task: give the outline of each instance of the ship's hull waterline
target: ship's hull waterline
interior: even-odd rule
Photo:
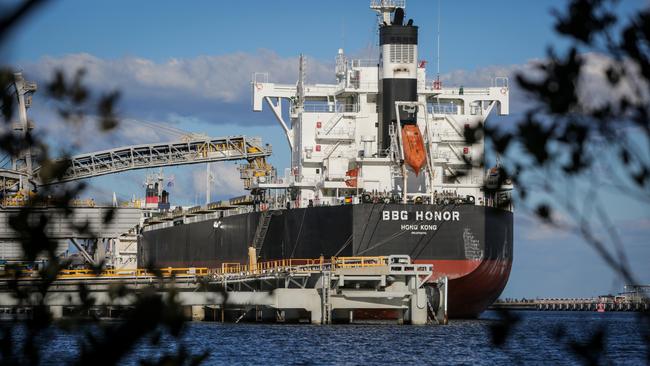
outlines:
[[[260,254],[262,261],[286,258],[312,258],[338,256],[376,256],[398,254],[410,255],[417,263],[432,263],[434,267],[433,280],[443,275],[450,278],[448,305],[450,317],[474,317],[487,308],[501,293],[508,279],[512,261],[513,229],[513,212],[490,207],[466,204],[460,205],[398,204],[358,204],[352,205],[312,207],[277,211],[272,217]],[[138,264],[159,267],[202,267],[217,268],[226,262],[247,263],[248,251],[260,219],[261,212],[251,212],[142,232],[138,245]]]

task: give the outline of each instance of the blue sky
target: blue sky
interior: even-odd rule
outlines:
[[[174,57],[191,57],[238,52],[251,52],[261,48],[271,49],[282,56],[293,56],[299,51],[320,59],[331,59],[338,47],[363,48],[373,41],[376,31],[375,22],[366,0],[302,1],[253,1],[245,2],[195,1],[190,2],[118,1],[109,2],[61,1],[47,5],[17,37],[14,50],[16,59],[34,59],[43,55],[58,56],[70,53],[86,52],[102,58],[137,56],[159,61]],[[556,1],[498,1],[487,4],[483,1],[465,1],[461,8],[449,1],[441,1],[442,18],[441,31],[442,71],[496,64],[522,63],[531,58],[541,56],[551,36],[548,25],[551,19],[548,9],[562,2]],[[433,60],[437,11],[437,1],[409,1],[406,16],[417,14],[416,22],[421,28],[421,48],[425,59]]]
[[[120,129],[110,138],[99,138],[91,126],[80,128],[73,134],[58,122],[50,104],[39,93],[30,114],[54,148],[74,142],[77,151],[91,151],[121,145],[161,141],[176,138],[144,125],[141,121],[168,124],[179,129],[217,136],[241,134],[260,136],[274,147],[273,164],[281,169],[287,166],[288,150],[282,133],[268,110],[262,113],[252,113],[249,88],[250,74],[255,71],[269,72],[272,80],[289,83],[296,81],[297,55],[302,52],[308,56],[308,82],[331,82],[333,62],[338,47],[344,47],[348,54],[365,57],[376,42],[376,19],[365,0],[301,1],[103,1],[62,0],[45,5],[20,28],[0,55],[43,86],[55,67],[71,71],[78,67],[87,68],[89,85],[98,90],[121,89],[120,112],[124,120]],[[551,7],[561,8],[566,2],[557,0],[442,1],[441,44],[441,73],[448,84],[485,85],[492,76],[508,75],[525,68],[533,60],[544,58],[548,45],[562,48],[566,45],[552,31]],[[504,296],[588,296],[618,291],[622,283],[580,238],[541,226],[518,211],[516,218],[515,260],[512,275]],[[613,216],[620,221],[622,235],[630,252],[631,264],[643,282],[650,283],[650,250],[646,242],[650,229],[648,206],[610,197]],[[420,58],[429,60],[429,78],[434,78],[437,2],[429,0],[408,0],[406,13],[420,28]],[[123,199],[142,194],[145,170],[91,179],[91,193],[99,200],[110,200],[114,187],[120,187],[116,194]],[[171,193],[173,201],[185,204],[203,201],[204,166],[191,166],[165,170],[176,181]],[[242,192],[234,164],[215,165],[217,199],[229,197]],[[491,119],[491,123],[511,123],[523,109],[524,99],[512,89],[512,117]],[[621,1],[618,14],[625,16],[643,3],[642,1]]]

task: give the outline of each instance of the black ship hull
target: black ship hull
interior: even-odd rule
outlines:
[[[449,312],[451,317],[474,317],[487,308],[501,293],[507,282],[512,262],[513,230],[513,213],[490,207],[471,205],[381,204],[358,204],[352,205],[313,207],[278,211],[273,215],[260,252],[260,261],[288,258],[312,258],[338,256],[376,256],[406,253],[418,263],[433,263],[434,277],[449,276]],[[260,221],[260,211],[152,230],[144,230],[138,242],[138,264],[159,267],[202,267],[217,268],[226,262],[248,262],[248,248],[253,241],[256,229]]]

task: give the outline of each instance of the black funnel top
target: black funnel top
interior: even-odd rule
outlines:
[[[403,25],[404,17],[404,9],[402,8],[396,8],[392,25],[396,25],[400,26]]]

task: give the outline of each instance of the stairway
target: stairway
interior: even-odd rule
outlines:
[[[272,215],[275,211],[269,210],[261,212],[260,219],[253,240],[253,245],[256,250],[257,256],[259,256],[270,224]]]
[[[329,134],[332,129],[336,126],[341,119],[342,119],[343,115],[342,113],[336,113],[325,125],[323,129],[323,133],[325,134]]]

